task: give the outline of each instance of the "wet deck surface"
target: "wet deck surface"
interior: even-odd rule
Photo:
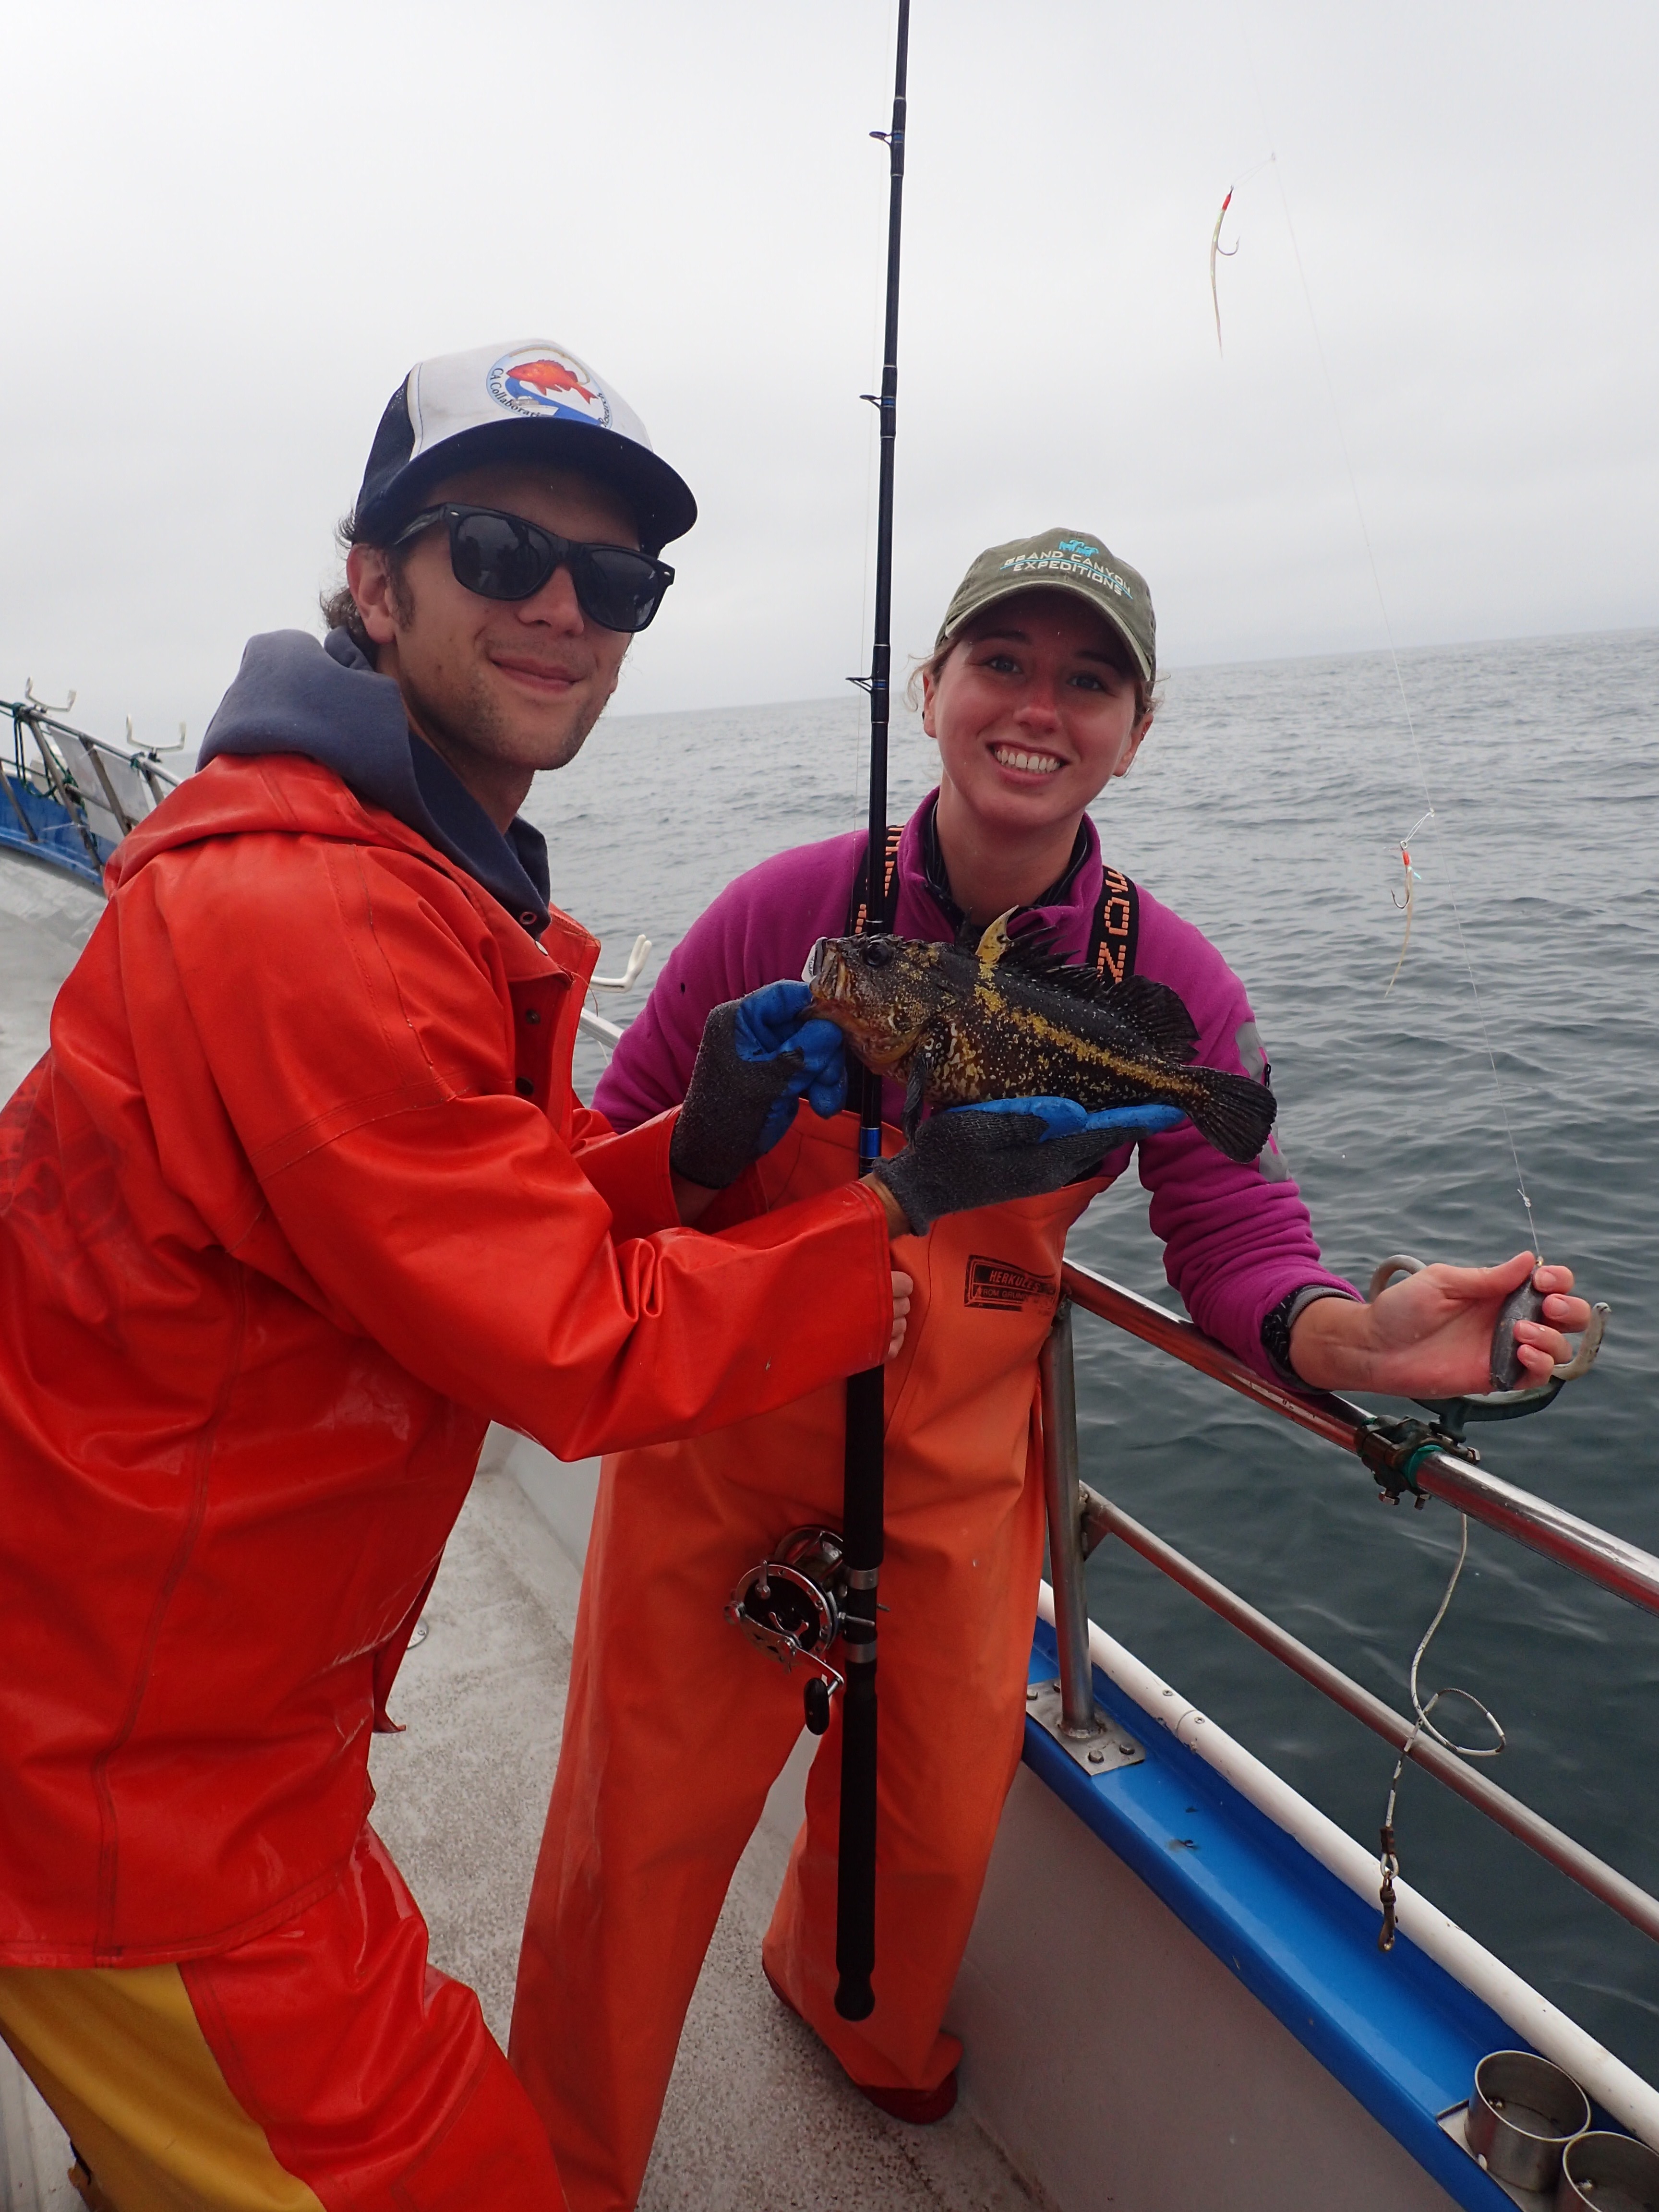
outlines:
[[[104,902],[94,890],[42,865],[0,853],[0,1105],[6,1101],[46,1048],[50,1011],[58,990],[101,913]]]

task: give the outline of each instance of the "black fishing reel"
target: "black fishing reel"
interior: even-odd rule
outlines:
[[[1461,1439],[1467,1424],[1515,1419],[1535,1413],[1551,1403],[1567,1382],[1582,1377],[1594,1364],[1601,1344],[1611,1309],[1604,1303],[1593,1305],[1591,1318],[1573,1358],[1555,1366],[1547,1382],[1517,1388],[1521,1368],[1512,1331],[1516,1320],[1540,1321],[1544,1297],[1528,1279],[1504,1302],[1494,1329],[1490,1358],[1491,1390],[1440,1401],[1416,1400],[1436,1417],[1437,1425],[1449,1437]],[[1367,1291],[1368,1302],[1374,1301],[1396,1276],[1420,1272],[1426,1264],[1408,1255],[1395,1255],[1383,1261],[1374,1273]]]
[[[793,1528],[779,1540],[769,1556],[741,1577],[725,1607],[726,1619],[791,1674],[799,1660],[811,1670],[803,1692],[805,1721],[809,1732],[822,1736],[830,1724],[831,1695],[845,1687],[844,1677],[824,1656],[840,1634],[848,1583],[841,1534],[821,1525]]]

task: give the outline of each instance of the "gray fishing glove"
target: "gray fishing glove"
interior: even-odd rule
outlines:
[[[707,1018],[688,1092],[671,1141],[670,1164],[673,1172],[706,1188],[724,1189],[781,1139],[793,1121],[802,1095],[822,1117],[834,1116],[846,1102],[844,1044],[840,1030],[821,1018],[805,1018],[811,993],[802,982],[777,982],[713,1008]]]
[[[1187,1118],[1178,1110],[1151,1103],[1089,1113],[1072,1100],[1035,1097],[948,1109],[925,1121],[904,1151],[871,1169],[896,1198],[914,1233],[923,1234],[944,1214],[1053,1193],[1097,1171],[1106,1155],[1138,1134],[1158,1133]]]

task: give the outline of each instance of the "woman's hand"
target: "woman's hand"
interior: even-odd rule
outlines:
[[[1091,1113],[1075,1102],[1054,1096],[988,1101],[945,1109],[922,1121],[903,1151],[873,1164],[867,1177],[881,1194],[892,1234],[925,1235],[936,1219],[951,1213],[1045,1194],[1097,1171],[1105,1156],[1141,1133],[1156,1133],[1184,1121],[1183,1112],[1151,1103]]]
[[[1542,1322],[1517,1322],[1513,1327],[1525,1388],[1546,1382],[1554,1365],[1572,1354],[1565,1333],[1582,1331],[1591,1320],[1588,1302],[1570,1295],[1574,1278],[1568,1267],[1537,1265],[1534,1255],[1523,1251],[1502,1266],[1483,1268],[1433,1265],[1397,1280],[1369,1305],[1340,1297],[1321,1298],[1305,1308],[1291,1331],[1291,1361],[1297,1376],[1312,1388],[1368,1390],[1428,1400],[1479,1395],[1490,1389],[1492,1339],[1504,1300],[1528,1279],[1546,1297]]]
[[[914,1284],[913,1279],[906,1273],[896,1270],[892,1272],[893,1317],[892,1332],[885,1358],[890,1362],[896,1357],[904,1341]]]

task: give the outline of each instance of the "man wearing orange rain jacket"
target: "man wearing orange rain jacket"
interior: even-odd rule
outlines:
[[[571,1092],[570,1050],[596,943],[548,902],[545,846],[514,813],[535,769],[570,758],[613,689],[623,652],[671,577],[653,556],[696,509],[621,401],[580,362],[544,409],[510,372],[557,351],[543,344],[422,363],[387,407],[359,501],[342,628],[254,639],[192,775],[120,848],[109,870],[110,903],[54,1009],[51,1048],[0,1117],[0,2030],[71,2134],[87,2201],[130,2212],[255,2205],[293,2212],[553,2212],[564,2202],[545,2138],[469,1991],[429,1966],[423,1921],[368,1822],[368,1745],[494,1417],[570,1457],[728,1424],[886,1356],[906,1285],[891,1273],[886,1200],[854,1185],[712,1237],[676,1225],[705,1200],[675,1173],[673,1115],[618,1138]]]

